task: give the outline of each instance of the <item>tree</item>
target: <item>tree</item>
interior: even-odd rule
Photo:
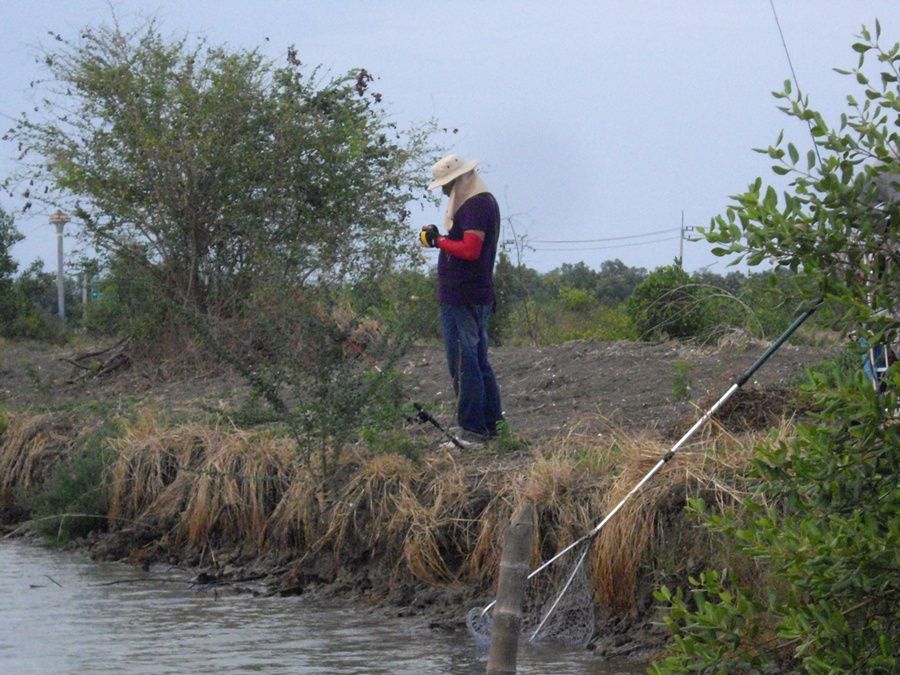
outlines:
[[[368,90],[372,76],[363,69],[329,80],[316,68],[306,75],[292,48],[285,66],[275,67],[256,52],[233,52],[184,39],[166,40],[153,22],[130,31],[118,26],[83,29],[76,41],[57,35],[59,48],[44,56],[54,85],[46,84],[42,121],[23,117],[10,135],[36,155],[27,176],[50,187],[46,201],[71,207],[87,238],[101,252],[128,256],[136,268],[150,274],[169,294],[203,314],[228,315],[240,306],[257,274],[277,269],[296,284],[379,275],[409,251],[406,206],[421,194],[419,182],[428,160],[427,129],[414,129],[402,135],[386,117],[378,94]]]
[[[896,362],[887,373],[884,393],[877,392],[858,366],[848,370],[833,366],[812,375],[805,392],[812,416],[798,425],[794,437],[762,444],[755,463],[756,486],[743,512],[706,517],[710,526],[728,536],[727,546],[752,561],[766,588],[754,587],[733,570],[710,570],[693,581],[689,597],[663,589],[657,596],[671,605],[668,621],[676,640],[667,658],[655,666],[658,672],[683,672],[687,669],[711,672],[896,672],[900,643],[900,582],[900,492],[897,488],[900,370]],[[782,136],[764,151],[775,160],[773,172],[791,179],[780,201],[776,190],[757,179],[710,228],[706,238],[720,245],[719,254],[738,254],[754,265],[767,260],[796,273],[807,303],[822,299],[837,310],[836,326],[846,331],[856,327],[878,341],[897,340],[896,302],[900,295],[900,206],[895,185],[900,172],[900,136],[898,132],[900,43],[886,49],[879,44],[880,26],[876,20],[874,37],[865,27],[852,49],[859,55],[856,68],[839,71],[854,76],[865,98],[848,97],[849,109],[834,130],[787,81],[778,96],[786,113],[809,124],[815,144],[803,161],[795,144],[782,145]],[[881,72],[869,73],[873,55]]]
[[[14,275],[18,268],[18,264],[13,258],[11,252],[12,246],[24,237],[15,227],[13,219],[7,212],[0,208],[0,325],[8,327],[16,316],[18,304],[14,295]]]
[[[605,305],[615,306],[625,302],[635,289],[647,276],[647,271],[643,268],[635,268],[629,267],[619,260],[615,259],[603,261],[595,283],[595,290],[598,300]]]
[[[848,95],[849,112],[842,114],[839,129],[830,129],[820,113],[809,107],[808,98],[793,92],[789,79],[775,96],[786,103],[779,109],[809,125],[815,144],[802,158],[796,144],[783,142],[783,131],[772,146],[758,150],[776,161],[771,170],[779,176],[790,176],[789,189],[780,198],[775,186],[765,186],[758,177],[745,192],[736,196],[724,216],[716,216],[705,233],[718,255],[736,255],[736,261],[745,259],[752,267],[766,261],[796,273],[801,284],[846,310],[842,325],[846,328],[861,324],[896,330],[898,318],[878,315],[884,310],[893,309],[900,295],[900,277],[894,273],[900,261],[900,207],[900,143],[895,123],[898,108],[897,93],[897,48],[883,49],[864,27],[860,40],[852,48],[860,55],[856,69],[836,71],[852,75],[863,88],[862,102]],[[884,67],[873,83],[864,70],[866,55],[871,52]]]
[[[514,264],[506,251],[500,250],[494,274],[495,303],[489,326],[489,335],[492,342],[502,343],[504,335],[510,332],[527,335],[532,345],[538,342],[538,331],[535,317],[534,298],[540,288],[541,280],[538,272],[529,268],[522,263]]]
[[[589,267],[582,260],[574,264],[564,262],[558,270],[558,274],[559,282],[561,287],[573,288],[593,292],[597,279],[597,272]]]
[[[707,270],[702,270],[692,274],[692,280],[696,283],[719,289],[727,293],[735,296],[739,295],[746,280],[743,274],[737,271],[733,271],[724,276],[718,274]]]

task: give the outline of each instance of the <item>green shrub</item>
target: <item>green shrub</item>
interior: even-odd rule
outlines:
[[[641,339],[654,339],[661,337],[680,339],[704,336],[711,326],[710,318],[712,313],[708,305],[707,294],[704,287],[692,283],[689,275],[676,265],[657,268],[642,282],[638,285],[625,305]]]
[[[401,322],[404,330],[408,332],[411,340],[423,340],[427,341],[440,340],[442,336],[439,309],[437,301],[437,282],[436,269],[427,274],[412,270],[402,270],[390,275],[382,282],[380,302],[382,308],[402,315]],[[497,316],[491,316],[491,327],[495,325]]]
[[[503,420],[498,422],[496,426],[497,435],[491,445],[492,449],[498,454],[505,454],[527,450],[530,445],[527,440],[513,433],[507,421]]]
[[[635,331],[630,319],[622,308],[598,305],[594,302],[591,308],[581,311],[565,308],[560,301],[550,302],[544,301],[528,310],[534,312],[538,329],[537,336],[539,345],[558,344],[571,340],[586,339],[609,341],[634,339]],[[522,304],[511,311],[509,324],[503,335],[503,343],[514,345],[531,345],[531,340],[527,332],[515,329],[527,320],[522,315],[527,309]]]
[[[879,397],[859,368],[849,373],[837,367],[811,372],[806,392],[818,411],[810,422],[798,426],[794,438],[769,442],[758,449],[756,499],[745,502],[746,516],[705,514],[703,503],[693,502],[692,509],[704,516],[710,528],[727,536],[733,547],[765,567],[770,578],[766,588],[743,588],[712,570],[692,581],[694,588],[689,597],[663,588],[656,597],[670,606],[666,622],[677,637],[669,655],[654,667],[657,673],[684,672],[685,667],[712,672],[733,672],[753,667],[758,672],[783,672],[801,667],[804,672],[895,672],[900,645],[900,617],[897,612],[898,579],[895,571],[900,568],[900,495],[896,483],[900,428],[890,416],[898,407],[897,388],[900,383],[900,367],[893,366],[891,394]]]
[[[116,335],[128,329],[128,316],[115,291],[111,292],[90,301],[84,309],[82,324],[85,330],[92,335]]]
[[[27,494],[20,494],[17,500],[30,511],[37,531],[62,543],[83,536],[92,531],[106,529],[109,492],[105,479],[107,468],[113,459],[113,452],[108,442],[109,437],[117,431],[118,424],[108,423],[85,437],[83,442],[70,457],[64,458],[54,466],[47,480]]]
[[[360,437],[370,453],[375,455],[382,454],[395,454],[403,456],[414,462],[420,461],[422,456],[422,448],[418,446],[408,432],[403,429],[383,429],[363,428],[360,432]]]
[[[678,402],[687,401],[690,397],[691,384],[690,369],[690,363],[683,361],[676,361],[671,364],[675,372],[672,382],[672,392],[673,400]]]
[[[565,310],[575,312],[583,312],[597,305],[595,297],[587,290],[576,288],[563,287],[559,289],[559,299],[562,306]]]
[[[6,337],[27,339],[58,344],[64,343],[67,339],[68,335],[65,323],[45,309],[33,306],[23,305],[21,310],[9,324],[6,331]]]

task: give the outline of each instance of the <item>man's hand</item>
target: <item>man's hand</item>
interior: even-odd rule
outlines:
[[[422,245],[429,248],[433,248],[437,247],[437,243],[439,232],[438,227],[432,224],[424,226],[420,232],[420,241]]]

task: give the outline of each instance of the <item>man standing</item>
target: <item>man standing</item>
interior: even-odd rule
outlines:
[[[466,162],[459,155],[449,155],[435,164],[432,168],[434,180],[427,186],[430,191],[440,186],[449,199],[444,225],[448,235],[442,236],[436,226],[428,225],[422,228],[419,239],[425,247],[439,248],[438,271],[438,292],[446,354],[458,405],[459,440],[465,445],[481,444],[497,434],[497,423],[503,419],[499,389],[488,359],[487,321],[494,303],[493,272],[500,226],[500,215],[497,201],[475,170],[478,160]]]

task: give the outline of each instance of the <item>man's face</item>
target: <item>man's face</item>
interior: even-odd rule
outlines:
[[[452,187],[455,182],[455,180],[454,180],[442,186],[442,191],[445,196],[449,196],[452,190]]]

